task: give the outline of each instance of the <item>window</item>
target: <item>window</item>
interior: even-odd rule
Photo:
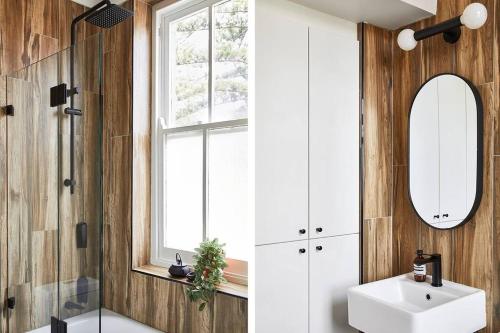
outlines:
[[[248,136],[247,132],[248,94],[248,11],[247,0],[214,1],[210,0],[186,0],[164,8],[159,7],[156,12],[155,23],[158,33],[155,45],[155,103],[153,138],[153,206],[152,263],[167,266],[175,261],[175,253],[180,253],[186,263],[190,263],[194,250],[204,238],[217,238],[224,243],[229,266],[226,270],[226,278],[239,283],[246,281],[249,244],[248,233]]]

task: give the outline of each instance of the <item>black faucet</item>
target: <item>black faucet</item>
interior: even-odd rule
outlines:
[[[419,264],[425,264],[432,263],[432,280],[431,285],[434,287],[440,287],[443,285],[442,282],[442,273],[441,254],[433,254],[429,255],[425,255],[429,257],[419,261]]]

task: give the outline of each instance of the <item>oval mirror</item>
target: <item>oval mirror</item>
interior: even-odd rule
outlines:
[[[456,75],[448,74],[440,74],[430,79],[420,87],[413,101],[409,118],[409,195],[413,207],[420,219],[434,228],[449,229],[463,224],[472,218],[479,205],[482,194],[483,114],[481,98],[477,90],[471,82]]]

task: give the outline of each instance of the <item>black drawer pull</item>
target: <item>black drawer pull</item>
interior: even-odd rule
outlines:
[[[318,227],[317,229],[316,227],[316,232],[320,233],[324,230],[323,229],[322,227]]]
[[[299,248],[299,253],[304,254],[306,251],[306,249],[302,248],[300,250]]]
[[[306,229],[300,229],[299,232],[301,234],[305,234],[306,233]]]
[[[323,247],[321,246],[316,246],[316,250],[318,251],[322,251]]]

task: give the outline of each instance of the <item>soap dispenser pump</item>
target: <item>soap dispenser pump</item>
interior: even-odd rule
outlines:
[[[426,280],[426,265],[423,250],[417,250],[416,252],[417,256],[414,260],[414,278],[416,282],[425,282]]]

